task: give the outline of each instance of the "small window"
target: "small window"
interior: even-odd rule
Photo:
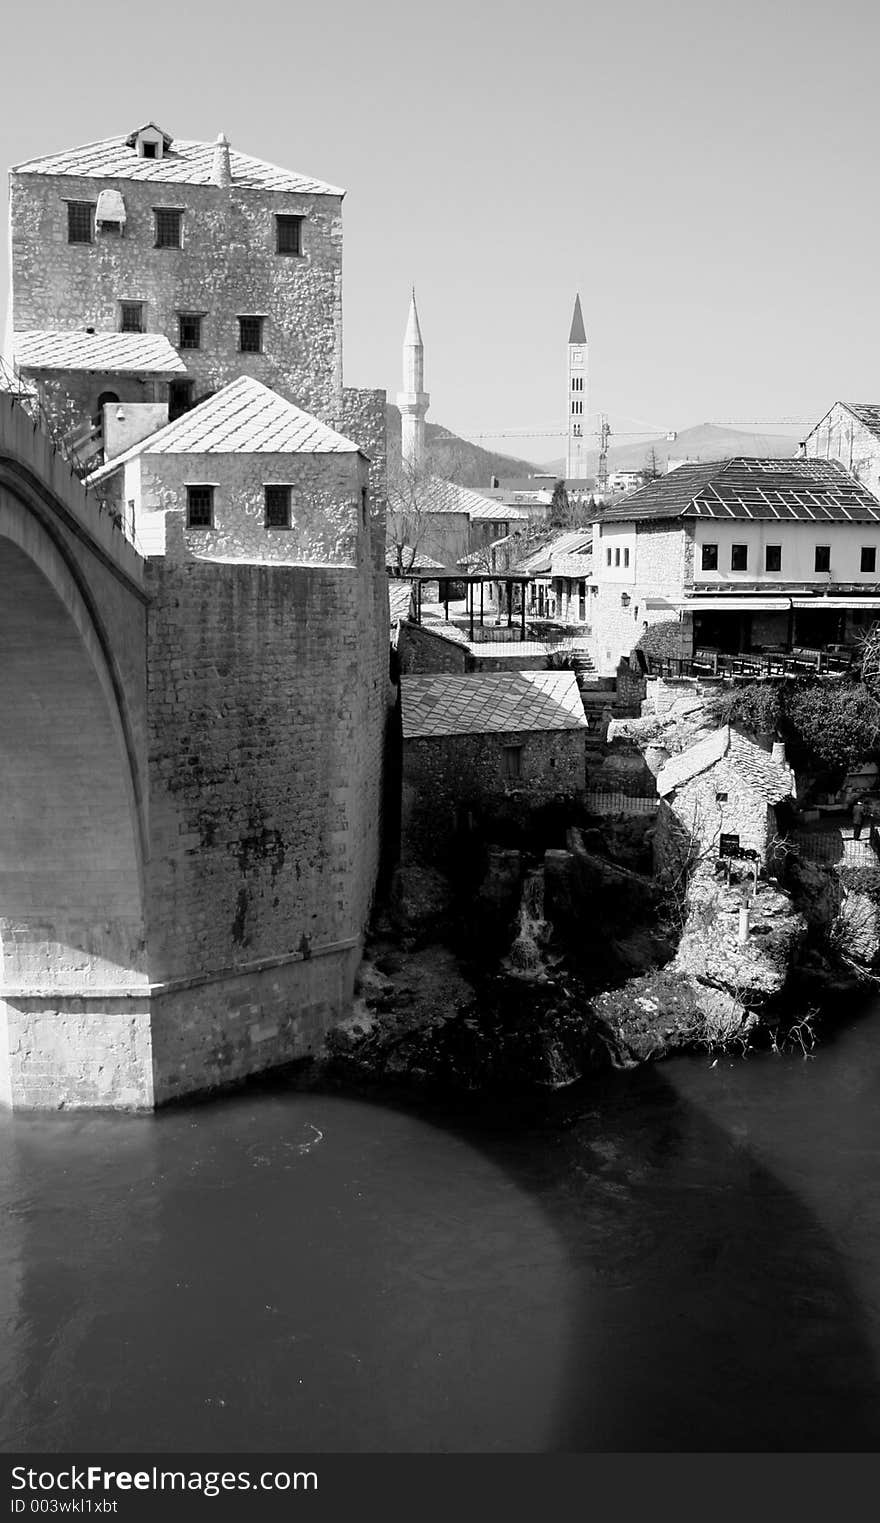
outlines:
[[[250,316],[242,316],[238,318],[239,330],[239,351],[247,353],[257,353],[262,351],[262,337],[263,321],[262,317]]]
[[[94,239],[94,219],[95,203],[79,202],[67,202],[68,224],[68,243],[92,243]]]
[[[140,152],[142,157],[148,159],[157,159],[157,146],[155,142],[142,141],[140,145]]]
[[[268,529],[283,529],[291,527],[291,487],[287,485],[273,485],[265,485],[265,524]]]
[[[213,528],[213,507],[214,487],[209,485],[195,485],[186,487],[187,495],[187,527],[191,529]]]
[[[505,746],[503,750],[504,776],[508,778],[519,778],[522,774],[522,746]]]
[[[765,548],[765,570],[768,572],[777,572],[781,571],[782,549],[781,545],[777,544],[768,544]]]
[[[831,551],[830,546],[820,545],[815,547],[815,572],[826,572],[830,571],[831,565]]]
[[[744,544],[733,544],[731,548],[731,571],[746,571],[748,568],[748,547]]]
[[[182,213],[179,209],[161,208],[154,208],[155,222],[155,248],[180,248],[182,244]]]
[[[143,308],[144,304],[140,302],[121,302],[120,307],[120,331],[124,333],[144,333]]]
[[[728,801],[728,792],[716,792],[715,798],[717,803],[723,803]]]
[[[612,552],[611,548],[606,548],[606,564],[609,568],[612,564]]]
[[[704,543],[702,546],[702,553],[701,566],[703,571],[718,571],[718,547],[717,543]]]
[[[615,567],[619,567],[621,562],[621,551],[619,547],[615,549]]]
[[[623,555],[623,561],[624,567],[629,567],[630,561],[630,552],[629,548],[624,548]]]
[[[302,255],[302,226],[303,218],[298,215],[276,215],[276,251],[279,255],[298,256]]]
[[[368,525],[369,503],[368,489],[365,487],[361,487],[361,508],[362,526],[366,529]],[[494,570],[495,558],[495,553],[493,549],[492,554],[492,563]]]
[[[197,350],[201,348],[202,314],[179,312],[178,317],[178,349]]]
[[[876,547],[862,547],[861,552],[860,569],[862,573],[874,573],[876,569]]]

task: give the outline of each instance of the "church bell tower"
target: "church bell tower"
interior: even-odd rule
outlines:
[[[585,479],[587,454],[585,432],[588,415],[588,357],[587,342],[580,302],[579,293],[575,301],[568,343],[567,439],[566,462],[566,479]]]

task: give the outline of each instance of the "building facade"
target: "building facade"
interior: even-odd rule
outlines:
[[[837,461],[740,459],[683,466],[612,505],[594,526],[593,575],[597,589],[592,608],[594,658],[601,670],[610,670],[656,625],[664,626],[666,656],[688,658],[703,646],[737,654],[767,647],[819,646],[853,640],[880,612],[880,502]]]
[[[63,392],[84,420],[98,417],[106,401],[169,403],[171,417],[236,377],[247,373],[331,425],[340,422],[342,405],[342,190],[236,151],[221,134],[215,143],[180,141],[150,123],[127,135],[25,162],[10,173],[11,305],[13,360],[56,401]],[[96,342],[71,381],[69,338],[78,334],[83,342],[114,334],[129,340],[144,334],[164,339],[174,367],[143,373],[114,363],[113,345],[102,355]]]

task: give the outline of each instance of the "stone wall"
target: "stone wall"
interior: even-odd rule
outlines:
[[[400,673],[463,673],[472,669],[467,647],[412,621],[405,621],[401,624],[397,649]]]
[[[181,351],[197,397],[247,373],[326,421],[333,422],[341,413],[342,349],[342,197],[170,183],[144,179],[107,181],[123,193],[127,216],[124,237],[99,231],[90,245],[67,243],[67,200],[94,202],[104,183],[99,179],[12,173],[10,187],[13,329],[118,330],[121,301],[144,302],[145,329],[178,344],[178,311],[203,313],[201,349]],[[183,209],[183,248],[154,249],[154,207]],[[275,214],[303,215],[303,254],[298,258],[275,253]],[[240,353],[237,316],[263,316],[263,353]],[[107,377],[95,377],[95,395],[108,386]]]
[[[485,829],[495,820],[524,824],[536,811],[556,801],[583,799],[585,784],[585,729],[558,731],[496,733],[405,739],[403,745],[402,841],[404,854],[448,865],[458,830],[471,827]],[[520,775],[514,778],[507,776],[507,748],[520,747]]]
[[[736,834],[742,848],[756,851],[761,864],[767,864],[777,830],[775,812],[759,793],[745,784],[742,772],[725,756],[712,768],[689,781],[662,800],[658,810],[654,846],[656,874],[664,878],[677,878],[685,866],[713,869],[719,855],[721,834]]]
[[[149,454],[148,449],[123,466],[125,502],[133,504],[135,542],[144,554],[186,555],[213,561],[245,560],[277,565],[354,565],[374,542],[381,543],[382,523],[381,504],[377,506],[374,527],[362,520],[362,488],[368,488],[368,462],[356,452],[309,454],[285,453]],[[213,485],[214,523],[211,529],[186,528],[187,485]],[[291,527],[282,530],[265,527],[265,485],[274,483],[291,486]]]
[[[590,602],[591,654],[599,672],[613,671],[621,657],[628,656],[642,638],[644,624],[675,623],[676,632],[664,654],[681,657],[692,654],[692,619],[679,619],[667,609],[649,608],[647,599],[678,598],[693,581],[693,530],[685,520],[607,525],[608,531],[629,531],[625,538],[634,542],[629,567],[606,566],[606,535],[600,523],[594,526],[594,575],[599,590]]]
[[[880,439],[851,413],[842,403],[838,402],[808,436],[805,442],[804,452],[807,458],[830,459],[839,461],[876,496],[880,496]]]
[[[151,596],[149,636],[151,819],[148,938],[152,981],[157,985],[153,1042],[156,1100],[241,1076],[301,1054],[346,1008],[375,882],[379,851],[382,750],[387,694],[387,647],[381,658],[375,632],[375,586],[368,562],[357,569],[156,562],[147,563]]]

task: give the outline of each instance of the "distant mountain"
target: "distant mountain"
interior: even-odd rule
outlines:
[[[426,423],[426,443],[433,468],[437,474],[460,485],[477,489],[490,487],[491,476],[506,477],[521,477],[534,474],[541,469],[535,463],[486,450],[456,435],[451,431],[437,424]],[[390,459],[399,458],[401,430],[400,412],[393,404],[387,404],[388,451]]]
[[[632,443],[615,444],[613,432],[608,451],[609,470],[635,470],[652,463],[652,456],[658,470],[666,472],[668,459],[680,461],[686,459],[704,460],[725,459],[743,455],[773,458],[791,458],[797,453],[798,440],[789,437],[740,431],[708,423],[704,423],[678,432],[674,440],[670,441],[664,436]],[[588,473],[594,475],[598,467],[598,450],[592,450],[587,453]],[[563,471],[565,461],[557,460],[540,467],[545,471]]]

